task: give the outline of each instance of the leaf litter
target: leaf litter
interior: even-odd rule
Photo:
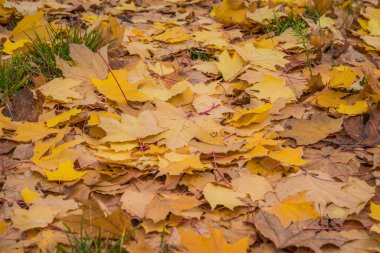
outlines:
[[[64,59],[55,54],[54,65],[59,74],[56,78],[33,73],[32,85],[13,97],[4,99],[0,122],[1,193],[0,198],[0,252],[52,252],[60,245],[68,248],[67,226],[74,235],[85,230],[86,235],[95,237],[101,234],[104,240],[117,240],[128,235],[130,240],[122,240],[121,247],[128,252],[309,252],[380,252],[379,146],[380,142],[379,102],[380,98],[379,76],[380,25],[378,1],[244,1],[240,0],[206,1],[164,1],[144,0],[126,2],[68,1],[53,2],[1,1],[3,52],[11,57],[34,48],[35,38],[49,40],[49,32],[72,26],[68,19],[85,25],[89,31],[101,30],[107,45],[97,51],[84,44],[69,44],[66,49],[69,53]]]

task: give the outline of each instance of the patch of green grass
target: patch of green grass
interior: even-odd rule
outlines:
[[[310,47],[308,33],[306,25],[306,23],[302,20],[298,18],[295,18],[291,23],[291,28],[293,33],[296,38],[298,43],[302,46],[305,52],[307,64],[309,66],[312,64],[310,56]]]
[[[4,104],[4,99],[12,96],[17,93],[21,89],[29,85],[31,81],[30,75],[26,66],[25,58],[22,54],[17,54],[12,57],[8,59],[0,61],[0,104]]]
[[[320,13],[319,15],[318,9],[317,9],[314,7],[306,6],[306,11],[305,15],[306,17],[311,19],[316,23],[318,22],[320,18]]]
[[[4,99],[11,97],[22,88],[31,84],[31,76],[42,74],[49,80],[62,76],[61,70],[57,67],[55,58],[59,57],[67,61],[72,60],[70,56],[70,43],[80,44],[84,44],[91,50],[95,52],[108,43],[105,38],[103,31],[96,29],[89,31],[87,29],[75,28],[64,28],[54,29],[48,26],[48,33],[49,37],[47,40],[37,35],[32,41],[31,45],[28,46],[28,52],[19,53],[6,60],[0,60],[0,105],[4,104]]]
[[[49,39],[47,40],[37,35],[36,38],[32,39],[32,44],[28,49],[29,52],[26,55],[27,60],[31,63],[31,67],[30,71],[36,73],[41,73],[50,80],[62,76],[61,70],[57,68],[55,58],[56,56],[68,61],[72,60],[70,56],[70,43],[79,44],[85,44],[88,48],[94,52],[98,51],[102,47],[107,43],[101,30],[96,29],[89,31],[85,29],[83,30],[79,28],[60,28],[56,30],[49,26],[48,31]]]
[[[198,59],[202,61],[209,61],[216,60],[216,58],[214,56],[203,49],[201,48],[191,48],[193,49],[189,49],[189,52],[191,60],[198,60]]]
[[[308,33],[306,23],[299,17],[291,14],[287,17],[278,17],[274,12],[274,18],[266,27],[267,30],[273,32],[277,36],[284,32],[288,29],[291,29],[293,34],[296,38],[298,43],[302,46],[305,52],[306,56],[306,63],[309,67],[311,64],[310,53],[310,49]]]
[[[57,245],[57,246],[54,252],[59,253],[89,253],[87,252],[96,253],[124,253],[128,252],[123,248],[124,243],[128,241],[134,234],[135,231],[141,227],[139,226],[135,227],[135,229],[130,232],[126,235],[115,241],[104,239],[100,230],[98,236],[94,238],[88,235],[84,230],[84,225],[82,221],[79,235],[75,234],[69,227],[65,225],[66,230],[66,234],[69,242],[69,248],[65,247],[62,245]]]
[[[293,16],[285,17],[278,17],[276,13],[274,11],[274,18],[267,24],[265,28],[268,32],[272,32],[277,36],[281,34],[291,27],[293,20]]]

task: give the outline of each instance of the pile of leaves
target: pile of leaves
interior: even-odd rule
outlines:
[[[0,157],[1,175],[0,212],[0,252],[52,252],[70,247],[76,235],[118,242],[117,252],[243,252],[380,252],[380,196],[378,192],[380,156],[380,69],[380,9],[378,1],[332,1],[280,0],[262,1],[224,0],[218,4],[203,0],[81,1],[64,0],[57,2],[1,1],[3,57],[31,50],[36,37],[50,45],[49,34],[59,27],[85,23],[89,30],[101,27],[108,45],[92,51],[87,44],[66,43],[66,58],[56,52],[52,58],[59,75],[37,68],[29,86],[10,99],[0,114]]]

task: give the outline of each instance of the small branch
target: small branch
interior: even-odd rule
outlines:
[[[212,107],[202,112],[198,113],[200,115],[206,115],[207,114],[216,108],[220,107],[220,104],[214,105],[216,104],[212,104]]]
[[[128,102],[128,101],[124,92],[122,89],[122,88],[119,82],[114,74],[112,70],[106,61],[100,53],[99,51],[98,54],[106,65],[107,65],[107,67],[117,84],[127,104]]]

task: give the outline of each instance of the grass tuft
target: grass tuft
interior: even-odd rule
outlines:
[[[281,34],[287,30],[287,29],[291,29],[293,34],[296,38],[298,43],[303,47],[306,57],[306,64],[311,67],[312,61],[310,55],[310,47],[308,33],[306,23],[299,17],[295,16],[291,14],[287,17],[279,18],[274,12],[274,17],[266,27],[266,30],[273,32],[277,36]]]
[[[61,244],[57,245],[54,252],[59,253],[86,253],[90,252],[95,253],[124,253],[128,252],[123,248],[124,243],[131,239],[135,231],[141,227],[139,226],[135,227],[133,230],[116,241],[104,239],[100,231],[96,238],[91,237],[85,232],[84,225],[82,219],[80,231],[79,235],[75,234],[69,227],[64,224],[66,230],[66,234],[69,242],[69,249]]]
[[[8,59],[0,61],[0,105],[4,104],[4,99],[5,99],[14,95],[21,89],[29,85],[31,81],[30,75],[26,66],[25,57],[21,54],[17,54],[12,57]]]
[[[31,63],[31,67],[30,71],[36,73],[41,73],[50,80],[62,76],[62,71],[56,67],[55,57],[57,56],[67,61],[72,60],[70,56],[70,43],[79,44],[85,44],[88,48],[94,52],[98,51],[102,47],[107,44],[102,31],[97,29],[90,31],[85,29],[83,30],[79,28],[60,28],[56,30],[53,27],[49,26],[48,31],[49,39],[46,40],[37,35],[35,39],[32,40],[32,45],[28,47],[27,60]]]
[[[105,38],[103,31],[99,29],[95,29],[90,31],[86,29],[76,28],[62,28],[54,29],[49,25],[48,30],[49,39],[47,40],[37,35],[34,39],[31,39],[31,45],[27,46],[29,51],[16,54],[6,60],[0,60],[0,105],[4,104],[4,100],[13,96],[21,89],[31,84],[31,76],[42,74],[49,80],[62,76],[61,70],[57,68],[55,59],[57,56],[67,61],[71,61],[70,52],[70,43],[81,44],[85,44],[92,52],[97,52],[101,47],[105,46],[108,42]]]
[[[190,51],[189,52],[191,60],[198,60],[198,59],[202,61],[209,61],[216,60],[215,56],[214,56],[210,53],[209,53],[205,50],[201,48],[192,48],[188,50]]]

